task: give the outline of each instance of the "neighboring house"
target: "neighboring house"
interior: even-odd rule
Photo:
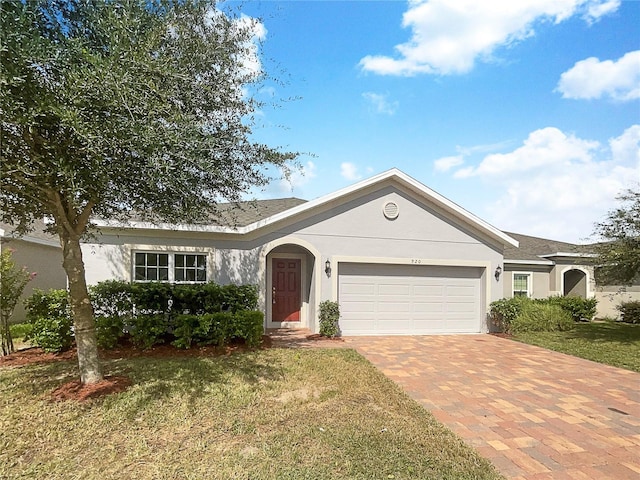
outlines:
[[[488,328],[486,314],[490,303],[503,297],[505,275],[496,275],[497,268],[503,269],[503,249],[517,246],[517,241],[400,171],[393,169],[334,193],[309,202],[296,199],[268,200],[227,209],[222,216],[232,218],[234,228],[218,223],[195,225],[152,224],[133,220],[125,224],[97,220],[98,232],[95,242],[82,245],[88,284],[94,284],[102,280],[204,282],[257,284],[266,327],[306,327],[317,332],[319,303],[324,300],[339,301],[341,314],[340,325],[344,335],[458,333],[486,332]]]
[[[593,254],[589,252],[589,245],[580,245],[506,232],[511,237],[519,242],[519,247],[507,246],[504,252],[504,297],[509,298],[520,295],[535,298],[545,298],[552,295],[577,296],[584,298],[594,297],[598,300],[597,317],[619,317],[616,307],[621,301],[640,300],[640,283],[625,287],[617,286],[598,285],[594,275]]]
[[[45,222],[36,222],[33,232],[21,237],[13,236],[13,226],[0,222],[0,251],[7,249],[12,249],[12,258],[18,267],[26,267],[29,272],[36,272],[36,276],[26,286],[22,296],[18,303],[11,319],[12,323],[24,322],[26,313],[23,304],[23,300],[32,294],[34,289],[47,290],[51,288],[67,288],[67,277],[62,265],[62,251],[57,237],[44,232]]]

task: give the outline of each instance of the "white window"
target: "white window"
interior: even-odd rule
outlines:
[[[207,255],[198,253],[168,253],[146,252],[134,252],[133,257],[133,272],[135,281],[152,281],[186,283],[203,283],[207,281]]]
[[[135,252],[134,277],[136,281],[169,281],[169,255],[165,253],[157,253]]]
[[[531,273],[519,273],[513,272],[513,297],[522,296],[527,297],[531,297],[531,281],[532,277]]]
[[[206,256],[198,254],[174,254],[174,282],[206,282]]]

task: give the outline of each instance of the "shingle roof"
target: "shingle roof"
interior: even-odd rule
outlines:
[[[285,198],[220,204],[218,206],[219,218],[213,220],[214,225],[234,226],[243,227],[254,223],[258,221],[288,210],[306,202],[306,200],[292,197],[290,198]]]
[[[512,260],[528,260],[539,261],[545,259],[540,256],[559,253],[588,253],[588,246],[580,245],[536,237],[510,232],[504,232],[515,239],[519,242],[519,247],[506,246],[504,250],[504,257],[505,261]]]
[[[33,222],[33,230],[22,236],[14,233],[14,226],[0,221],[0,230],[3,230],[5,238],[17,238],[34,239],[49,242],[59,242],[58,237],[44,231],[47,225],[45,224],[43,220],[37,220]]]

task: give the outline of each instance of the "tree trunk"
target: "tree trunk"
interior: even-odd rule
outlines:
[[[9,317],[3,314],[0,314],[0,331],[2,356],[8,355],[14,352],[14,345],[12,339],[9,325],[8,321]]]
[[[63,230],[60,235],[63,252],[63,267],[67,273],[70,298],[71,311],[73,320],[80,374],[82,383],[89,384],[101,381],[103,376],[98,354],[94,314],[86,283],[85,272],[79,236],[72,235]]]

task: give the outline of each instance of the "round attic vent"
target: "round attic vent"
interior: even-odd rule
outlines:
[[[384,216],[388,219],[392,220],[397,218],[399,214],[399,208],[397,204],[393,202],[388,202],[384,204],[383,210]]]

